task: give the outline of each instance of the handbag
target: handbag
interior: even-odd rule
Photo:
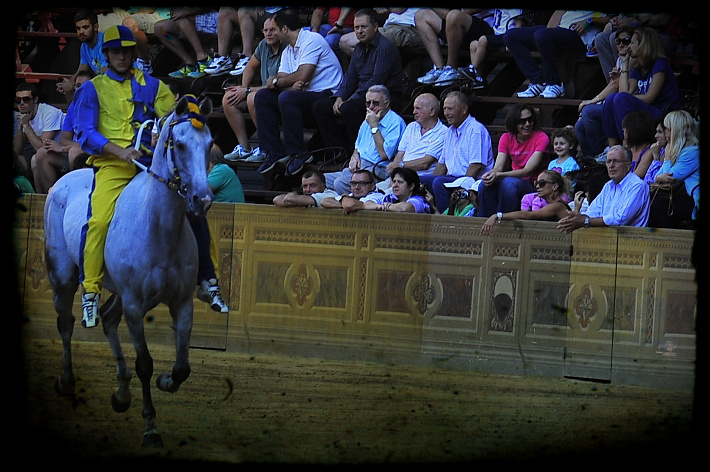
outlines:
[[[672,183],[667,183],[663,184],[659,183],[653,183],[649,184],[649,188],[652,207],[655,200],[660,200],[656,203],[660,204],[667,201],[667,207],[664,203],[665,211],[667,216],[673,216],[674,210],[673,197],[680,190],[685,191],[684,186],[685,185],[683,181],[675,181]]]

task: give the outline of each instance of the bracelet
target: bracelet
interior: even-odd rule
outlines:
[[[341,29],[343,29],[343,25],[340,24],[336,22],[334,23],[334,27]]]
[[[628,73],[628,70],[623,70],[619,73]]]

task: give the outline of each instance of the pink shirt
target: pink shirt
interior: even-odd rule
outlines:
[[[511,160],[511,165],[513,170],[518,170],[524,168],[530,158],[534,153],[539,151],[544,153],[548,152],[550,145],[549,137],[546,133],[540,130],[534,130],[527,141],[520,144],[513,133],[507,132],[502,135],[499,141],[498,149],[499,153],[507,154]],[[533,175],[522,178],[525,180],[534,180],[537,175]],[[546,161],[541,164],[540,169],[546,168],[548,163]]]

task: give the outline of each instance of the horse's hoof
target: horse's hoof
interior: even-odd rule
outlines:
[[[120,400],[115,392],[111,396],[111,405],[113,409],[116,413],[122,413],[126,412],[129,408],[131,403],[131,397],[129,396],[127,400]]]
[[[166,373],[161,373],[156,380],[156,385],[159,390],[171,393],[174,393],[178,391],[180,387],[180,385],[174,382],[170,374]]]
[[[160,434],[156,432],[152,433],[145,433],[143,437],[142,447],[159,448],[163,448],[163,443],[162,438]]]
[[[55,380],[55,391],[61,396],[68,396],[73,395],[74,392],[75,382],[72,380],[66,382],[62,382],[62,378],[60,377]]]

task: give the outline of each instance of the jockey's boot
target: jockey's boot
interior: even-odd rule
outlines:
[[[82,326],[86,328],[93,328],[99,324],[99,303],[100,293],[84,293],[82,299]]]
[[[221,313],[226,313],[230,312],[228,307],[221,297],[220,290],[217,280],[213,278],[209,280],[203,280],[200,284],[197,295],[200,300],[210,304],[211,310]]]

